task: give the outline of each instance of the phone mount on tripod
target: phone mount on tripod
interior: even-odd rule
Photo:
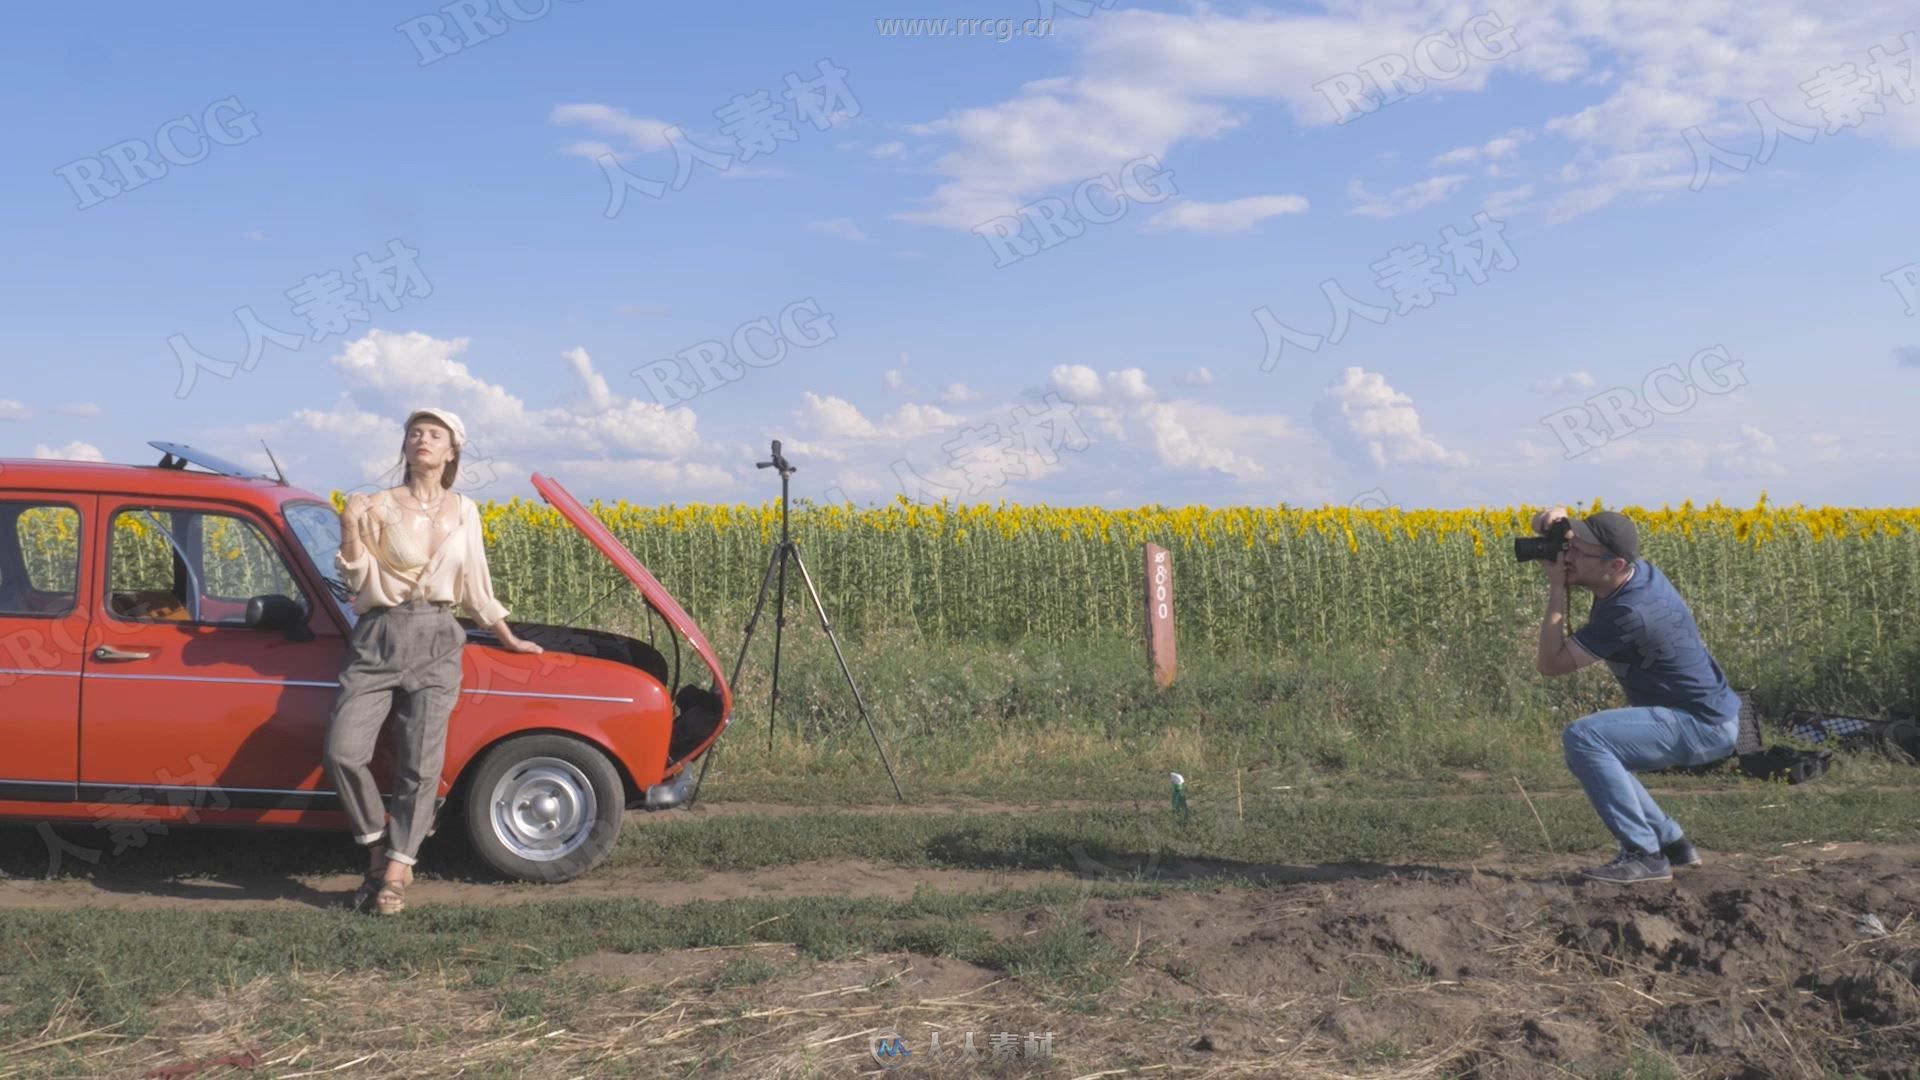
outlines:
[[[786,564],[790,559],[798,568],[860,714],[868,730],[898,799],[905,799],[846,660],[839,641],[796,542],[790,538],[789,521],[790,476],[798,469],[783,456],[780,439],[771,441],[771,460],[756,463],[756,469],[775,468],[781,480],[781,538],[770,555],[756,602],[747,623],[740,650],[728,682],[737,692],[739,675],[769,592],[777,580],[767,744],[771,753],[778,701],[781,649],[785,621]],[[710,751],[703,759],[701,773],[687,802],[690,806],[696,797],[714,753]]]

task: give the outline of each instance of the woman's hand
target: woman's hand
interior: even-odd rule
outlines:
[[[342,529],[344,535],[359,536],[371,506],[371,499],[364,493],[356,492],[348,496],[342,514]]]
[[[543,647],[536,643],[530,642],[509,634],[502,638],[502,646],[512,652],[527,654],[539,654],[545,651]]]

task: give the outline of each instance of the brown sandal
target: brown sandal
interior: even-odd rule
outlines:
[[[405,892],[407,885],[411,884],[413,877],[412,867],[408,866],[403,872],[403,877],[399,880],[381,880],[375,902],[374,911],[382,916],[399,915],[405,908]]]
[[[384,872],[385,860],[381,860],[381,865],[377,868],[370,868],[365,871],[361,882],[351,898],[350,909],[355,912],[369,912],[384,882]]]

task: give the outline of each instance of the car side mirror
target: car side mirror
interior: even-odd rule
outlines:
[[[303,641],[312,640],[314,636],[307,622],[307,610],[292,598],[278,594],[252,596],[247,603],[245,621],[250,628],[269,630],[283,630],[288,640]]]

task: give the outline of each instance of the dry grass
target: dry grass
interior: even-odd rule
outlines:
[[[1557,941],[1551,925],[1519,931],[1481,925],[1496,938],[1497,977],[1478,979],[1399,978],[1357,995],[1339,987],[1276,1000],[1264,995],[1182,992],[1158,966],[1168,943],[1135,939],[1121,963],[1117,982],[1096,1003],[1077,999],[1071,988],[1041,986],[974,968],[975,985],[916,994],[910,975],[940,960],[908,954],[865,954],[842,960],[787,963],[777,978],[733,986],[720,976],[743,956],[768,951],[785,963],[797,955],[778,943],[630,957],[636,982],[572,978],[529,988],[559,1007],[555,1013],[510,1008],[505,995],[435,973],[402,979],[372,974],[320,973],[257,979],[208,998],[178,997],[156,1011],[149,1032],[137,1037],[84,1025],[66,1008],[36,1037],[0,1049],[0,1078],[81,1074],[181,1078],[363,1076],[740,1076],[787,1078],[880,1074],[868,1053],[869,1037],[878,1031],[923,1032],[974,1032],[983,1051],[993,1030],[1053,1032],[1051,1060],[951,1061],[913,1074],[1071,1077],[1075,1080],[1125,1076],[1358,1078],[1409,1080],[1467,1075],[1582,1075],[1513,1051],[1513,1033],[1521,1022],[1550,1030],[1558,1024],[1604,1037],[1622,1052],[1635,1046],[1656,1010],[1725,998],[1725,980],[1654,972],[1648,965],[1591,955]],[[1339,1010],[1357,1007],[1383,1015],[1456,1013],[1472,1019],[1426,1044],[1359,1048],[1331,1028]],[[1759,1044],[1797,1075],[1818,1075],[1833,1033],[1797,1027],[1789,1020],[1752,1032]],[[1915,920],[1907,917],[1877,944],[1919,945]],[[1386,972],[1390,957],[1353,954],[1355,971]],[[1306,919],[1314,907],[1296,905],[1282,914]]]

